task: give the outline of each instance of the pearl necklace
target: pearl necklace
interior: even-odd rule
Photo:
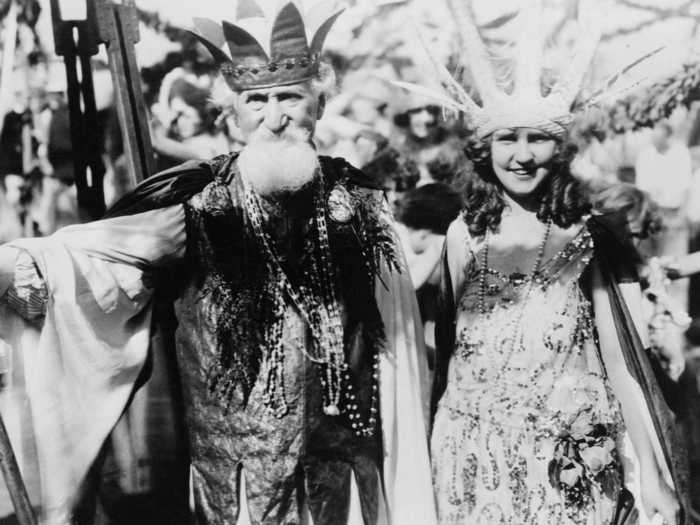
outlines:
[[[362,420],[344,354],[344,332],[336,289],[337,283],[334,266],[332,262],[324,201],[325,192],[322,175],[318,184],[318,193],[315,197],[315,220],[319,236],[319,260],[312,258],[312,275],[321,281],[322,295],[321,302],[303,286],[295,288],[282,268],[272,240],[263,227],[263,215],[261,202],[249,183],[242,176],[246,208],[254,232],[266,256],[266,263],[271,274],[276,281],[275,308],[274,317],[268,329],[268,345],[272,347],[263,353],[266,357],[267,380],[263,401],[276,417],[283,417],[288,410],[283,378],[284,359],[283,344],[283,330],[285,306],[284,295],[290,299],[310,330],[313,340],[311,352],[303,345],[301,351],[311,362],[321,365],[321,382],[324,390],[323,411],[327,416],[340,416],[341,395],[345,386],[345,411],[356,435],[363,437],[373,436],[377,421],[378,409],[378,380],[379,354],[374,355],[370,412],[366,422]]]

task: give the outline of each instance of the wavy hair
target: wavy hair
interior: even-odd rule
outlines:
[[[540,196],[537,218],[544,223],[550,220],[559,227],[566,228],[578,222],[590,211],[591,207],[585,187],[570,173],[570,164],[578,148],[566,139],[557,142],[557,149],[549,165],[550,173],[537,189]],[[481,140],[472,137],[467,143],[465,151],[473,163],[476,175],[466,183],[465,204],[463,218],[467,224],[470,232],[474,236],[485,235],[487,228],[495,232],[501,221],[502,213],[506,205],[503,195],[503,188],[493,169],[492,163],[490,138]]]

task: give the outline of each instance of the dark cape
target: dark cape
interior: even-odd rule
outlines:
[[[592,215],[586,224],[594,241],[594,258],[599,264],[610,302],[615,325],[627,367],[642,389],[665,459],[670,471],[681,507],[681,524],[690,523],[689,480],[687,456],[674,416],[663,396],[646,350],[638,333],[620,288],[621,283],[638,282],[637,267],[639,260],[636,250],[626,232],[626,222],[620,214]],[[435,416],[438,403],[446,388],[448,367],[456,339],[456,301],[452,289],[452,280],[445,250],[443,258],[437,320],[435,329],[436,349],[435,373],[431,401],[431,419]],[[590,292],[590,284],[583,275],[582,290]]]
[[[214,181],[215,174],[229,165],[236,159],[236,155],[224,154],[209,160],[198,160],[190,161],[152,176],[142,182],[116,202],[105,214],[104,219],[134,214],[184,203],[201,191],[210,183]],[[331,172],[343,169],[353,184],[370,189],[382,189],[376,181],[359,170],[353,168],[342,159],[321,156],[319,159],[323,170]]]

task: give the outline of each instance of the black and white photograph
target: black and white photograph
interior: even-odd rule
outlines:
[[[0,0],[0,525],[700,525],[700,0]]]

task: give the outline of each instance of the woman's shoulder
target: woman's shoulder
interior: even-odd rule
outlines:
[[[462,237],[465,235],[469,235],[469,233],[467,225],[463,218],[461,212],[450,224],[447,230],[446,235],[448,239],[453,238]]]
[[[458,247],[461,251],[465,246],[468,247],[470,252],[475,252],[478,239],[472,236],[462,214],[459,214],[457,218],[451,223],[447,230],[445,242],[448,252],[453,251]]]

